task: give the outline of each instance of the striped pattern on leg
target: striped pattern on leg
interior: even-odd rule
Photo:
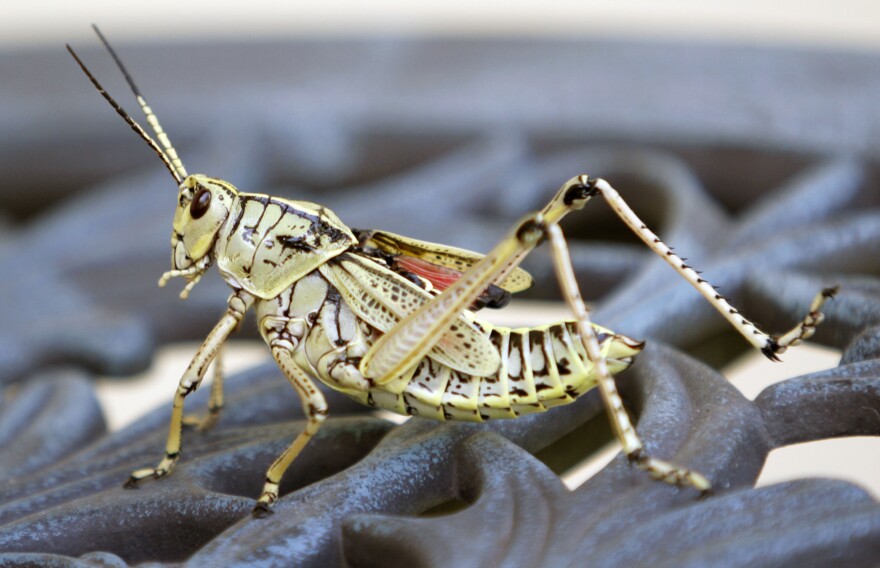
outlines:
[[[575,314],[581,339],[588,356],[595,369],[598,387],[614,431],[623,446],[623,450],[628,459],[641,469],[646,471],[655,479],[679,486],[691,486],[703,493],[709,492],[711,485],[705,477],[698,473],[652,457],[648,456],[622,402],[613,378],[608,371],[606,359],[601,353],[596,333],[590,322],[588,311],[583,300],[572,269],[567,245],[561,230],[557,225],[551,225],[546,228],[553,250],[554,267],[565,299]]]

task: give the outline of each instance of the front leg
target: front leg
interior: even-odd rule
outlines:
[[[213,362],[213,378],[211,384],[210,396],[207,408],[207,413],[201,417],[196,415],[185,415],[183,419],[183,425],[188,428],[193,428],[200,432],[206,431],[210,429],[215,425],[224,406],[224,401],[223,382],[224,378],[223,355],[223,344],[218,349]]]
[[[125,488],[134,488],[140,480],[147,478],[162,478],[170,473],[179,456],[181,444],[181,432],[183,424],[183,407],[185,397],[197,389],[208,367],[225,341],[238,325],[254,301],[252,296],[240,291],[231,295],[228,301],[227,311],[209,334],[195,355],[181,378],[174,397],[169,432],[166,444],[165,456],[155,468],[140,469],[134,472],[125,484]]]

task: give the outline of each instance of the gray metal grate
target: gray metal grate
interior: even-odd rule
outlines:
[[[121,432],[107,435],[88,381],[92,373],[126,373],[145,367],[157,342],[201,338],[220,312],[226,292],[218,278],[207,278],[184,306],[153,284],[167,265],[167,234],[174,194],[165,173],[102,104],[62,53],[0,54],[2,74],[20,78],[0,85],[2,203],[8,217],[0,246],[6,276],[0,284],[0,380],[8,384],[0,410],[0,562],[117,565],[143,563],[388,566],[741,565],[871,565],[880,555],[880,507],[864,490],[839,481],[805,480],[751,489],[769,450],[783,445],[828,437],[880,433],[880,211],[876,151],[880,134],[880,57],[731,48],[574,42],[418,42],[410,40],[122,49],[190,169],[222,176],[245,188],[323,202],[354,227],[377,227],[485,251],[521,213],[539,205],[569,176],[586,171],[612,180],[640,214],[750,316],[777,331],[795,321],[821,285],[842,284],[815,339],[844,350],[841,367],[779,383],[750,403],[700,358],[717,365],[745,348],[694,291],[625,234],[599,203],[565,224],[585,293],[602,299],[595,321],[652,342],[620,384],[651,451],[706,473],[720,491],[709,500],[649,481],[620,459],[572,493],[534,455],[602,412],[595,396],[541,415],[480,426],[413,421],[395,427],[340,396],[328,393],[332,417],[288,474],[273,518],[256,522],[248,516],[267,465],[300,426],[296,397],[271,365],[230,378],[228,409],[213,432],[186,435],[183,457],[172,478],[129,492],[120,487],[129,472],[158,458],[170,410],[164,407]],[[527,267],[539,282],[532,297],[556,297],[549,260],[536,254]],[[172,57],[186,79],[162,77]],[[205,403],[202,391],[186,402],[193,410]],[[460,503],[443,514],[434,508],[449,501]],[[102,78],[113,72],[94,64]]]

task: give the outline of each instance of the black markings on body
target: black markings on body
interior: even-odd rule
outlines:
[[[532,329],[528,333],[528,340],[530,347],[529,362],[532,371],[533,377],[545,377],[549,375],[549,367],[547,363],[547,354],[545,351],[545,331]],[[538,357],[538,361],[534,361],[534,356],[537,352]]]
[[[569,358],[563,357],[556,361],[557,370],[560,375],[566,375],[571,374],[570,366]]]
[[[245,208],[245,204],[243,202],[239,204],[239,210],[237,216],[233,222],[231,230],[231,234],[235,234],[237,231],[243,217]]]
[[[296,236],[286,235],[281,235],[277,237],[277,239],[280,245],[285,249],[291,249],[306,252],[311,252],[316,249],[311,244],[307,242],[307,236],[303,235]]]
[[[281,217],[292,215],[307,221],[311,224],[304,238],[319,244],[320,236],[326,237],[330,242],[350,242],[354,245],[351,236],[345,231],[326,222],[326,210],[320,207],[317,214],[312,214],[298,208],[293,205],[282,200],[262,195],[252,195],[248,197],[266,206],[270,204],[277,206],[281,209]]]
[[[342,297],[338,290],[334,286],[329,286],[328,291],[325,297],[325,305],[330,303],[334,308],[334,316],[333,320],[335,324],[337,340],[336,341],[337,346],[344,346],[347,342],[342,336],[342,332],[340,320],[340,305],[342,302]]]
[[[267,208],[264,203],[264,206],[256,222],[251,226],[245,226],[241,234],[242,239],[253,245],[254,243],[252,237],[256,229],[260,224],[262,220],[266,213]]]
[[[266,244],[266,248],[271,248],[274,246],[274,242],[270,239],[265,239],[265,237],[272,234],[275,229],[280,223],[283,218],[283,213],[270,228],[265,232],[263,236],[264,240],[255,247],[251,260],[252,265],[261,246]]]

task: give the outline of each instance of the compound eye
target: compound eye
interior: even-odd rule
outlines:
[[[211,192],[207,189],[201,186],[197,191],[190,205],[190,214],[193,219],[199,219],[207,212],[210,206],[211,198]]]

